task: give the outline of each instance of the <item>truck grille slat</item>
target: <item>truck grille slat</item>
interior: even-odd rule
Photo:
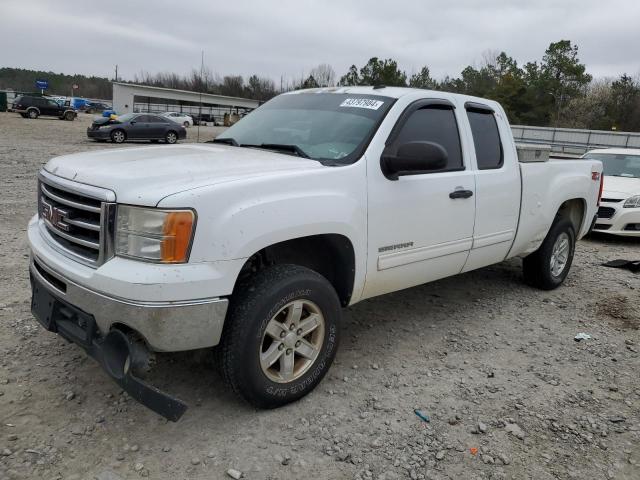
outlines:
[[[115,209],[115,203],[105,202],[103,190],[97,189],[95,198],[89,195],[94,195],[93,189],[86,193],[87,187],[75,189],[73,185],[65,184],[64,186],[52,179],[41,175],[39,185],[38,211],[45,237],[53,247],[72,258],[90,266],[99,266],[112,256],[112,231]]]
[[[59,229],[53,226],[49,221],[45,220],[45,223],[49,229],[52,233],[61,237],[69,241],[85,247],[94,249],[94,250],[98,251],[100,247],[100,244],[96,242],[93,242],[65,233]]]
[[[48,197],[64,205],[77,208],[91,212],[100,213],[101,209],[100,206],[96,206],[88,204],[81,203],[59,196],[54,193],[43,184],[41,184],[41,188],[43,193]]]

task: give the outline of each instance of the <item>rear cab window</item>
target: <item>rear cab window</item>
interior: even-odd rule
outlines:
[[[466,102],[465,107],[470,125],[474,144],[478,170],[500,169],[504,163],[504,153],[494,110],[490,107],[486,105],[473,102]]]

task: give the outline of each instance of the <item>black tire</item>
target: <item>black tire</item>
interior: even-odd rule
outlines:
[[[312,270],[294,265],[277,265],[258,272],[237,288],[233,295],[225,323],[222,341],[218,349],[218,357],[221,364],[223,376],[235,393],[257,408],[275,408],[300,399],[314,389],[327,372],[333,361],[338,348],[341,318],[341,308],[339,299],[333,287],[324,277]],[[311,364],[290,382],[282,383],[270,379],[261,367],[260,359],[265,331],[272,318],[288,304],[296,300],[310,301],[318,307],[324,319],[324,332],[319,352]]]
[[[72,112],[66,112],[64,115],[64,119],[68,121],[72,121],[75,119],[76,115]]]
[[[165,142],[168,144],[173,144],[177,143],[178,139],[178,135],[177,132],[170,130],[165,135]]]
[[[32,108],[27,110],[27,117],[31,119],[37,119],[39,115],[38,111],[34,108]]]
[[[544,290],[551,290],[560,286],[566,278],[570,269],[575,251],[575,242],[576,236],[573,225],[568,219],[561,219],[554,222],[539,249],[523,259],[523,271],[525,282],[534,287]],[[568,238],[568,246],[569,250],[567,256],[566,261],[561,271],[554,273],[551,265],[554,248],[561,237]]]
[[[185,128],[189,128],[190,125],[188,121],[185,121],[183,124],[183,125]]]
[[[113,143],[123,143],[126,139],[126,133],[124,130],[120,129],[116,129],[111,132],[110,137]]]

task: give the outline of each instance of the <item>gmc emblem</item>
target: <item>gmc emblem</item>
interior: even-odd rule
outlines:
[[[61,230],[65,231],[69,231],[69,224],[65,223],[64,220],[69,214],[66,210],[56,207],[42,199],[41,202],[41,217],[55,227]]]

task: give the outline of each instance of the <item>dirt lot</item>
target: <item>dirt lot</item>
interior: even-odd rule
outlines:
[[[580,242],[568,282],[555,292],[540,292],[523,285],[518,260],[364,302],[346,310],[342,344],[335,365],[314,393],[297,403],[274,411],[254,411],[229,394],[206,355],[170,355],[162,357],[152,380],[192,405],[180,423],[169,423],[127,398],[97,365],[78,348],[41,329],[30,314],[26,225],[35,208],[36,172],[50,156],[113,146],[89,142],[83,133],[91,118],[85,115],[74,122],[40,119],[33,121],[0,112],[0,249],[2,264],[0,280],[0,479],[203,479],[225,478],[230,467],[242,472],[246,479],[331,478],[384,479],[514,479],[591,478],[640,479],[640,275],[600,266],[603,261],[617,258],[640,259],[640,242],[597,237]],[[216,130],[203,127],[200,138],[211,139]],[[578,343],[572,338],[581,331],[593,337]],[[414,408],[431,417],[428,424],[415,415]]]

